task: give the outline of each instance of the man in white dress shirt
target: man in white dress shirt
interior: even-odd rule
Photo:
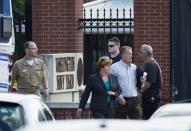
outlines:
[[[117,98],[117,106],[115,114],[115,118],[126,119],[126,118],[135,119],[141,119],[142,113],[141,107],[140,106],[140,102],[138,97],[137,86],[137,80],[136,73],[137,67],[136,65],[131,63],[133,55],[132,48],[128,46],[122,46],[120,49],[121,59],[120,61],[113,64],[112,65],[110,68],[110,73],[116,76],[118,80],[120,86],[122,90],[122,91],[121,95]]]

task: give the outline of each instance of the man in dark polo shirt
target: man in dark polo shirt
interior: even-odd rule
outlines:
[[[160,105],[161,90],[162,86],[162,82],[163,82],[161,69],[159,65],[153,56],[153,50],[151,46],[149,45],[144,44],[143,46],[142,44],[140,51],[140,55],[142,58],[144,62],[143,69],[144,73],[142,78],[141,76],[142,87],[141,85],[142,100],[142,104],[143,112],[144,119],[148,119],[156,110]]]

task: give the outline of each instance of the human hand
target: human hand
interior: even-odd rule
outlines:
[[[107,91],[107,94],[111,96],[114,96],[115,94],[115,92],[111,91]]]
[[[144,72],[142,77],[140,79],[141,82],[144,83],[146,82],[147,76],[147,72]]]
[[[140,77],[141,84],[142,82],[143,84],[146,83],[146,79],[144,77]]]
[[[8,92],[15,93],[17,92],[17,87],[15,86],[11,86],[8,88]]]
[[[45,97],[49,96],[49,90],[50,89],[46,88],[44,90],[44,95]]]
[[[122,105],[126,105],[126,102],[124,98],[120,95],[120,96],[117,97],[117,99],[118,103]]]

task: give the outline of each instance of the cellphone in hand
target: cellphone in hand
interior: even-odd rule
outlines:
[[[147,73],[148,72],[144,72],[143,75],[143,77],[146,81]]]

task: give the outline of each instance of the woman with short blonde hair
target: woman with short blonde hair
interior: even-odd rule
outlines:
[[[112,60],[107,56],[102,56],[98,61],[96,65],[96,67],[100,70],[95,74],[91,75],[88,80],[86,87],[84,91],[79,105],[79,109],[77,111],[77,115],[80,116],[83,108],[84,110],[87,101],[91,92],[92,92],[92,96],[91,100],[90,107],[92,114],[93,118],[113,118],[114,109],[115,105],[115,99],[120,95],[121,91],[121,89],[119,85],[116,77],[111,74],[109,74],[110,65],[112,64]]]

